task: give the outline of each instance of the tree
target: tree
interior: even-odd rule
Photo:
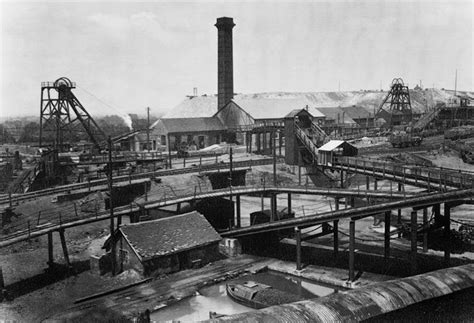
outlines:
[[[101,118],[96,120],[96,121],[98,125],[104,133],[108,136],[114,137],[127,133],[131,131],[122,118],[116,115],[108,115],[106,116]]]
[[[19,142],[26,143],[38,143],[39,141],[39,137],[40,127],[38,123],[36,122],[29,122],[23,127],[19,140]]]
[[[15,142],[15,138],[13,136],[8,130],[5,126],[4,124],[0,124],[0,143],[4,144],[5,143],[13,143]]]
[[[133,130],[146,130],[147,128],[147,124],[148,122],[147,117],[139,117],[138,115],[134,114],[129,114],[130,118],[131,116]],[[159,118],[153,117],[155,116],[150,116],[150,126]]]

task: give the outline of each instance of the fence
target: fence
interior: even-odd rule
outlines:
[[[386,177],[388,174],[403,178],[403,182],[407,179],[418,181],[422,181],[428,184],[428,187],[437,186],[440,191],[446,191],[452,188],[474,188],[474,173],[467,172],[459,170],[458,171],[437,167],[416,166],[397,163],[391,163],[375,160],[369,158],[341,157],[337,159],[337,164],[342,167],[347,167],[347,170],[362,171],[369,175]]]

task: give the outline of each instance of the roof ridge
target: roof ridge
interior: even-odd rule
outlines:
[[[136,226],[146,224],[154,223],[159,222],[165,220],[180,218],[189,215],[194,214],[194,213],[204,217],[201,213],[195,210],[193,211],[181,214],[168,216],[158,219],[148,221],[133,223],[131,223],[121,226],[120,229],[131,226]]]

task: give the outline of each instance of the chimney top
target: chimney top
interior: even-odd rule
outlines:
[[[218,28],[219,29],[229,29],[231,30],[235,25],[233,21],[233,18],[227,17],[219,17],[221,18],[217,18],[216,24],[214,26]]]

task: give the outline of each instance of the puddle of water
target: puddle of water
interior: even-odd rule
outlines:
[[[151,320],[159,322],[176,320],[184,322],[192,322],[209,319],[209,312],[215,312],[228,315],[241,313],[251,311],[252,309],[236,303],[229,298],[226,293],[226,282],[201,289],[199,295],[187,298],[151,314]],[[333,287],[316,284],[304,279],[297,277],[274,272],[266,272],[242,277],[231,281],[236,282],[242,282],[250,280],[273,286],[281,290],[295,294],[308,299],[328,295],[338,291]]]

